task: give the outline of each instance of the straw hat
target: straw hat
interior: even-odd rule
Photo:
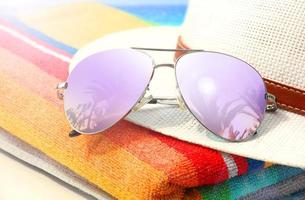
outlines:
[[[209,147],[226,152],[261,160],[293,166],[305,168],[305,25],[305,1],[289,0],[278,1],[274,0],[265,1],[261,0],[248,1],[244,0],[194,0],[190,2],[186,20],[182,28],[154,27],[139,29],[112,34],[88,45],[78,52],[71,65],[71,69],[83,58],[90,54],[100,50],[120,47],[137,46],[164,48],[174,48],[177,44],[177,38],[179,38],[179,47],[197,48],[230,54],[245,60],[258,70],[264,76],[268,91],[277,97],[280,108],[276,113],[268,113],[254,138],[246,142],[234,143],[222,140],[207,131],[199,123],[188,111],[183,111],[178,108],[158,105],[147,105],[142,110],[129,114],[126,119],[135,123],[176,138]],[[169,69],[161,69],[156,73],[152,83],[152,93],[159,96],[175,95],[174,89],[175,85],[174,72]],[[158,62],[173,62],[173,54],[161,52],[148,52]]]

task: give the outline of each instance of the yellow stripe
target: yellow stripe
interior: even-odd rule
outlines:
[[[93,3],[80,3],[70,4],[42,10],[30,15],[26,14],[18,15],[17,18],[32,27],[59,41],[74,47],[79,48],[85,44],[105,35],[113,32],[140,27],[148,26],[149,24],[138,18],[113,8],[92,2]]]

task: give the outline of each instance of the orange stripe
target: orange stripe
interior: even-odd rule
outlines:
[[[88,145],[83,148],[83,145],[78,145],[76,141],[71,143],[69,142],[60,142],[60,136],[55,139],[45,139],[42,135],[40,131],[26,122],[12,114],[0,108],[0,113],[1,123],[7,131],[14,132],[16,136],[29,143],[36,148],[42,151],[52,158],[71,169],[73,171],[109,193],[119,198],[124,198],[146,199],[151,198],[151,193],[159,193],[164,194],[168,193],[171,195],[177,193],[181,190],[179,187],[170,186],[165,175],[146,164],[134,158],[135,157],[119,147],[112,144],[110,140],[106,139],[93,151],[88,151]],[[86,136],[81,136],[81,139],[76,140],[79,142],[87,141]],[[86,155],[92,155],[87,160]],[[103,151],[103,155],[99,153]]]
[[[274,164],[269,162],[265,162],[264,164],[264,168],[267,168],[273,166]]]
[[[166,175],[148,164],[138,159],[129,152],[119,146],[113,144],[111,140],[103,134],[88,136],[82,136],[72,139],[66,135],[70,129],[67,124],[63,113],[56,109],[50,103],[10,80],[2,74],[0,74],[0,93],[8,92],[0,100],[0,126],[26,142],[37,148],[56,160],[105,190],[119,198],[150,198],[150,195],[158,193],[167,197],[181,193],[182,189],[181,187],[170,184]],[[113,128],[124,133],[120,126]]]
[[[186,157],[175,149],[156,138],[155,135],[160,133],[153,132],[147,129],[130,123],[125,121],[121,121],[115,128],[105,132],[105,136],[109,138],[113,142],[114,142],[134,155],[139,159],[149,164],[159,170],[165,172],[169,177],[169,181],[173,184],[177,184],[185,186],[183,187],[197,186],[199,182],[198,177],[198,173],[192,162]],[[162,155],[162,157],[158,157],[158,155]]]

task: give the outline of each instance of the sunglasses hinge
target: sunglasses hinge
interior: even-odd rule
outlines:
[[[266,111],[269,112],[273,112],[277,110],[278,108],[276,101],[276,97],[273,95],[269,93],[266,93],[265,98],[267,101]]]
[[[57,92],[57,96],[61,101],[64,97],[64,90],[67,89],[68,85],[68,83],[66,82],[61,82],[63,83],[59,83],[56,87]]]

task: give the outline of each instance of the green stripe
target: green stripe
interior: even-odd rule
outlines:
[[[225,182],[216,186],[206,186],[199,188],[199,191],[201,195],[201,198],[205,200],[213,200],[226,199],[230,199],[231,194],[230,193],[230,189],[228,184],[228,181]]]

